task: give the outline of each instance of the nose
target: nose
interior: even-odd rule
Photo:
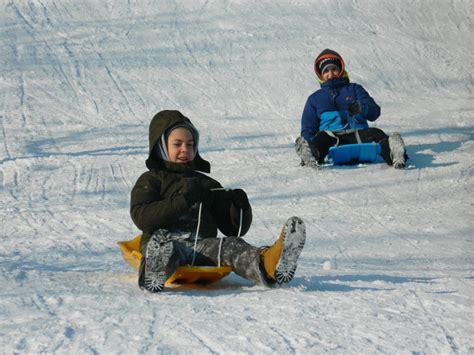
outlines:
[[[336,70],[332,68],[328,70],[328,75],[331,80],[335,75]]]

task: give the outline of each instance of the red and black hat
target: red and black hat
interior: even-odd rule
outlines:
[[[343,77],[342,76],[345,70],[345,64],[341,56],[336,52],[330,49],[325,49],[318,55],[315,61],[314,65],[314,69],[317,76],[319,80],[324,81],[322,74],[324,71],[324,69],[331,65],[338,67],[340,71],[339,77]]]

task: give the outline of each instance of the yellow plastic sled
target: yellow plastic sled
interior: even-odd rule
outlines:
[[[218,281],[232,272],[232,268],[228,266],[182,266],[177,268],[175,272],[169,277],[165,284],[166,286],[170,286],[172,284],[206,284],[216,282]],[[141,235],[139,235],[132,240],[118,242],[124,261],[126,262],[137,271],[138,271],[142,257],[142,253],[140,251],[140,247]]]

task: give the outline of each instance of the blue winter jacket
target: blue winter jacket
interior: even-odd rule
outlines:
[[[305,105],[301,122],[301,134],[307,141],[311,143],[316,133],[323,130],[336,131],[350,130],[354,128],[352,120],[349,116],[348,109],[349,104],[356,100],[360,102],[362,106],[362,112],[355,117],[356,121],[356,128],[361,129],[368,128],[368,121],[375,121],[380,115],[380,108],[373,99],[362,86],[354,83],[350,83],[347,78],[342,77],[329,80],[322,83],[321,88],[309,96]]]

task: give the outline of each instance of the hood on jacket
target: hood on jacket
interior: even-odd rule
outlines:
[[[322,76],[322,74],[319,67],[320,67],[321,60],[322,61],[326,59],[332,59],[337,61],[341,64],[339,65],[340,69],[340,72],[339,77],[343,77],[346,76],[347,78],[347,74],[345,71],[345,64],[343,59],[337,52],[330,49],[324,49],[316,58],[314,64],[314,70],[321,84],[324,80]]]
[[[185,164],[187,166],[193,169],[208,173],[210,172],[210,163],[200,157],[198,150],[198,143],[199,135],[197,129],[192,125],[191,121],[180,112],[176,110],[163,110],[154,115],[150,123],[149,130],[149,154],[145,164],[150,170],[158,168],[165,168],[168,164],[173,165],[178,165],[178,164],[165,161],[164,159],[155,152],[155,147],[160,141],[162,137],[167,138],[167,134],[171,132],[172,128],[184,127],[189,129],[192,134],[195,141],[195,156],[192,162]]]

